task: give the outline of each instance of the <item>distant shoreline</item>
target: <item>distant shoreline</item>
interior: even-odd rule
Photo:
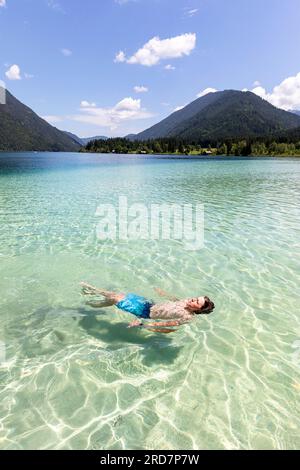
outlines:
[[[125,138],[113,138],[105,140],[96,140],[90,142],[78,151],[82,153],[99,153],[108,154],[112,153],[123,154],[135,154],[148,155],[158,154],[214,157],[219,155],[236,156],[300,156],[300,140],[295,143],[277,142],[266,139],[253,141],[245,138],[237,141],[227,140],[217,143],[207,143],[185,142],[175,137],[173,138],[164,138],[146,141],[131,141]]]
[[[263,154],[259,155],[260,154],[250,155],[234,155],[220,154],[206,155],[198,154],[162,153],[136,153],[132,152],[128,153],[117,153],[109,152],[105,153],[95,152],[79,152],[77,153],[100,155],[121,155],[125,157],[129,155],[135,155],[140,157],[147,156],[162,156],[179,157],[188,159],[199,158],[210,158],[208,159],[224,158],[224,157],[233,159],[236,158],[279,158],[277,157],[286,158],[299,158],[300,154],[296,155],[288,155],[284,154],[268,155]]]
[[[0,150],[0,156],[6,154],[32,154],[57,154],[88,155],[100,155],[125,156],[150,157],[168,157],[179,158],[188,160],[197,159],[208,159],[212,160],[222,158],[228,158],[233,160],[239,158],[247,159],[256,158],[300,158],[300,154],[298,155],[288,155],[284,154],[268,155],[263,154],[247,155],[225,155],[227,154],[219,155],[214,154],[212,155],[193,154],[177,153],[138,153],[130,152],[126,153],[106,152],[103,153],[99,152],[84,152],[56,151],[46,150],[42,151],[24,150],[16,150],[18,151],[11,150],[7,151],[3,150]]]

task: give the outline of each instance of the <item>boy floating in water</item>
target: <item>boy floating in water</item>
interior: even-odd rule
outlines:
[[[81,283],[83,295],[103,296],[106,300],[98,301],[90,301],[86,304],[94,308],[101,308],[115,305],[119,309],[134,315],[140,319],[131,323],[128,327],[144,327],[151,331],[166,333],[170,333],[177,330],[167,328],[170,327],[176,327],[189,322],[198,314],[208,314],[212,312],[214,308],[214,303],[208,297],[204,296],[181,300],[174,297],[170,296],[160,289],[155,289],[160,295],[169,298],[168,302],[156,304],[143,297],[133,294],[127,294],[117,293],[96,288],[85,283]],[[147,324],[143,324],[142,319],[159,320],[163,320],[161,321]]]

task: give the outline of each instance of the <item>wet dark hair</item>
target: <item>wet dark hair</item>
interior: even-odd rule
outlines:
[[[203,306],[200,310],[196,311],[195,314],[209,314],[214,310],[215,306],[213,302],[206,296],[204,297],[205,301],[205,302]]]

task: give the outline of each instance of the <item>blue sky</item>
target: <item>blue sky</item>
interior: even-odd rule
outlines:
[[[300,109],[300,0],[187,0],[0,0],[0,78],[14,95],[58,128],[74,132],[81,136],[100,135],[124,135],[142,130],[165,117],[175,109],[193,100],[206,89],[250,89],[279,107],[286,109]]]

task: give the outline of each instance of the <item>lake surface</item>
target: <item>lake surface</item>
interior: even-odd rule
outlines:
[[[185,160],[155,157],[65,154],[0,154],[0,445],[2,449],[262,449],[266,448],[295,449],[300,446],[300,159],[245,159],[229,158]],[[129,203],[203,203],[205,207],[205,247],[198,251],[187,251],[182,242],[169,240],[101,241],[96,237],[96,210],[100,203],[118,204],[118,196],[127,196]],[[113,308],[93,311],[84,304],[77,284],[82,280],[104,288],[135,292],[160,301],[152,288],[158,286],[182,298],[205,294],[214,300],[216,308],[212,315],[199,317],[170,336],[125,328],[132,317]]]

